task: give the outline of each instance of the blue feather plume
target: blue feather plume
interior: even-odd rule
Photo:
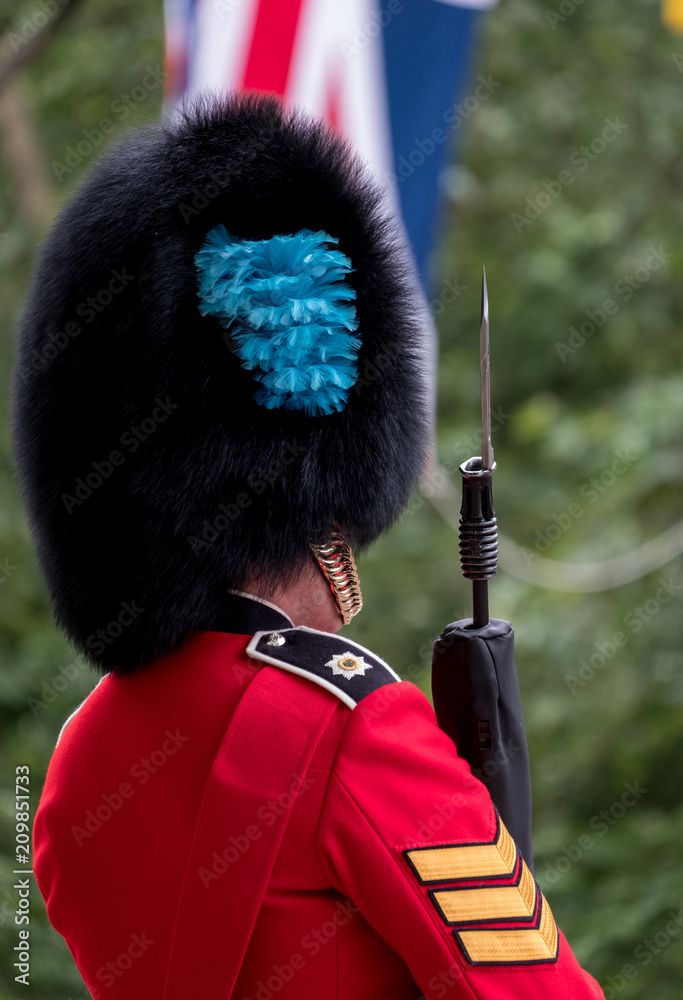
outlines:
[[[265,240],[251,241],[235,238],[220,223],[210,231],[196,257],[201,315],[213,315],[230,333],[238,358],[259,383],[254,399],[264,407],[302,410],[313,416],[342,410],[358,377],[358,353],[361,341],[354,333],[358,328],[354,290],[346,279],[352,268],[348,256],[329,247],[339,241],[323,231],[303,229],[292,235],[278,235]]]

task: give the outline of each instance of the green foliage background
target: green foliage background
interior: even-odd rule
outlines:
[[[498,409],[495,496],[501,530],[525,548],[532,567],[538,554],[568,563],[603,560],[630,550],[678,522],[683,471],[681,346],[683,246],[683,40],[660,27],[657,0],[607,0],[579,3],[506,0],[482,19],[482,44],[475,69],[500,83],[457,131],[458,161],[444,176],[446,199],[433,302],[440,333],[438,454],[451,467],[470,456],[478,412],[477,336],[481,264],[486,263],[490,289],[494,409]],[[513,621],[532,765],[537,876],[576,954],[612,997],[678,1000],[683,992],[683,937],[666,930],[671,911],[683,917],[682,809],[683,707],[681,557],[637,581],[600,593],[563,593],[530,586],[501,571],[491,588],[493,614]],[[12,476],[5,392],[0,447],[0,563],[6,559],[0,616],[0,1000],[23,995],[13,978],[13,776],[17,763],[31,766],[34,811],[59,726],[97,681],[55,629]],[[162,57],[161,4],[156,0],[89,0],[22,81],[39,120],[46,163],[64,163],[67,145],[75,146]],[[367,609],[347,631],[427,689],[431,642],[445,624],[469,612],[469,593],[459,574],[456,535],[428,501],[429,486],[415,497],[410,512],[360,562]],[[0,364],[6,384],[12,361],[14,334],[40,235],[20,224],[4,176],[0,202]],[[63,940],[48,926],[37,888],[32,895],[32,994],[47,1000],[85,997],[86,992]],[[577,347],[557,350],[610,297],[619,307]],[[51,168],[56,208],[75,188],[99,148],[60,180]],[[160,87],[117,124],[116,134],[131,124],[158,118]],[[626,127],[582,168],[582,147],[600,138],[608,119]],[[626,299],[616,285],[652,261],[651,247],[664,259]],[[26,0],[0,12],[0,30],[16,25],[37,8]],[[644,790],[635,805],[621,805],[626,783]],[[619,451],[630,457],[626,470],[609,475]],[[75,663],[77,678],[63,685],[59,669]],[[556,195],[558,176],[567,169],[574,179]],[[656,600],[663,579],[674,593],[667,602]],[[453,303],[444,281],[465,286]]]

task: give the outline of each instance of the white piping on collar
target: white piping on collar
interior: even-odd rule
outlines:
[[[320,635],[332,635],[339,639],[343,639],[375,659],[393,676],[396,681],[402,681],[402,679],[390,666],[390,665],[375,653],[355,640],[350,640],[345,636],[340,636],[335,633],[329,633],[303,625],[299,625],[296,629]]]
[[[255,633],[248,645],[246,651],[249,656],[262,661],[291,673],[301,676],[318,685],[328,690],[353,710],[359,704],[352,696],[330,681],[306,669],[269,655],[257,649],[258,644],[263,637],[272,634],[272,630],[266,630]],[[296,626],[295,631],[303,631],[347,642],[350,649],[361,650],[378,662],[396,681],[401,682],[402,678],[382,659],[373,652],[362,645],[345,637],[304,626]]]
[[[255,634],[248,645],[246,650],[248,655],[285,671],[302,677],[328,690],[352,710],[357,706],[358,702],[345,692],[328,680],[305,669],[268,655],[256,649],[260,640],[271,633],[267,631],[262,631]]]
[[[253,594],[234,589],[229,588],[227,592],[239,596],[253,600],[269,607],[284,616],[294,628],[294,624],[292,620],[280,607],[269,601]]]

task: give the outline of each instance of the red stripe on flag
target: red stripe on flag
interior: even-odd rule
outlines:
[[[303,0],[260,0],[244,76],[243,89],[273,92],[284,97],[291,63],[295,37]]]
[[[337,73],[329,80],[326,98],[325,119],[332,129],[340,134],[343,134],[341,107],[341,81]]]

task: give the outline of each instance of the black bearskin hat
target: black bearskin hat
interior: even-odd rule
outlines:
[[[336,523],[352,545],[363,549],[402,512],[423,465],[428,439],[422,304],[409,260],[380,193],[348,146],[324,125],[284,108],[274,97],[234,97],[202,99],[167,123],[138,130],[108,151],[59,217],[41,252],[23,317],[14,387],[14,447],[26,507],[58,623],[88,658],[102,670],[127,673],[176,648],[190,631],[211,628],[225,606],[227,592],[251,572],[290,579],[311,555],[309,541],[325,537]],[[264,247],[299,262],[303,275],[291,276],[287,263],[267,275],[258,263]],[[253,292],[302,280],[298,302]],[[313,366],[307,353],[318,334],[326,340]],[[312,370],[292,369],[290,354]],[[242,309],[245,287],[256,295]],[[329,278],[326,290],[304,290]]]

